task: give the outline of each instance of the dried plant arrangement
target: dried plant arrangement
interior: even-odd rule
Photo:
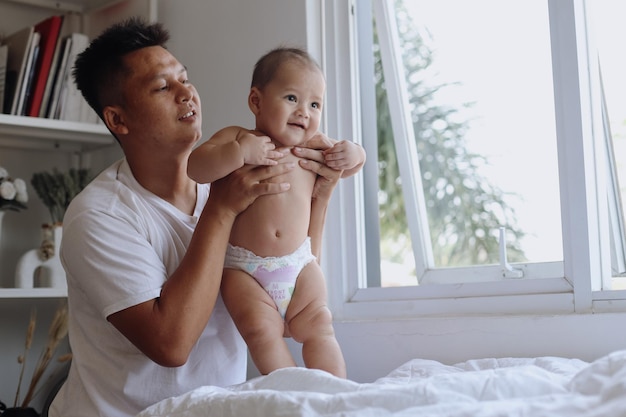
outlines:
[[[26,203],[28,200],[28,195],[25,181],[20,178],[11,178],[7,170],[0,166],[0,211],[6,210],[17,211],[23,210],[27,208]]]
[[[20,394],[28,352],[31,348],[36,324],[36,311],[32,309],[25,341],[24,353],[18,357],[18,362],[21,366],[17,389],[14,403],[14,407],[18,407],[26,408],[37,393],[37,387],[54,356],[56,350],[59,345],[67,335],[68,331],[68,311],[67,304],[63,303],[56,311],[49,328],[47,339],[33,373],[24,398],[20,403]],[[61,355],[57,360],[60,362],[65,362],[71,359],[71,354]]]
[[[89,170],[85,169],[70,169],[66,172],[61,172],[55,168],[52,172],[44,172],[34,173],[31,179],[31,184],[51,215],[51,224],[61,223],[66,210],[71,201],[91,180],[91,176]]]

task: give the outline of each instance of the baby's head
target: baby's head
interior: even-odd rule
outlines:
[[[256,115],[256,129],[267,135],[280,144],[286,146],[293,146],[301,144],[317,133],[320,125],[324,95],[326,86],[323,74],[319,66],[306,51],[300,49],[279,47],[269,52],[258,60],[254,70],[248,102],[251,110]]]
[[[255,88],[263,89],[268,83],[272,81],[281,65],[288,62],[292,62],[299,63],[305,67],[313,70],[317,70],[321,73],[321,69],[315,60],[305,50],[291,47],[278,47],[263,55],[257,62],[254,68],[251,85],[251,88]]]

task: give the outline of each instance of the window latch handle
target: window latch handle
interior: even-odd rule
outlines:
[[[506,231],[505,227],[499,227],[499,251],[500,265],[502,269],[502,276],[505,278],[523,278],[524,274],[522,269],[512,267],[508,262],[507,258],[506,243],[506,239],[505,235]]]

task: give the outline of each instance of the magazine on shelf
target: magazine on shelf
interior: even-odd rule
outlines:
[[[19,91],[19,97],[18,104],[15,115],[25,115],[26,102],[31,90],[32,81],[34,77],[34,62],[36,61],[39,50],[40,33],[34,32],[31,39],[31,44],[29,49],[28,56],[21,87]]]
[[[17,114],[18,105],[21,88],[23,81],[31,43],[34,31],[34,27],[30,26],[22,29],[10,35],[4,39],[3,45],[7,45],[8,49],[8,54],[6,74],[4,112],[8,114]]]
[[[58,119],[59,112],[58,111],[59,107],[58,105],[64,86],[65,75],[68,67],[69,52],[71,48],[71,44],[72,40],[70,36],[66,36],[62,41],[62,47],[61,56],[53,83],[48,106],[44,117]]]
[[[58,118],[62,120],[73,121],[81,121],[81,107],[84,100],[73,79],[72,75],[72,71],[76,57],[80,53],[88,47],[89,39],[84,33],[71,33],[71,46],[69,51],[68,62],[66,67],[62,90],[58,105]]]
[[[0,113],[3,113],[4,105],[5,90],[6,78],[6,74],[8,55],[8,45],[0,45]]]
[[[64,71],[64,66],[62,61],[64,50],[66,43],[66,39],[71,33],[80,31],[81,22],[79,14],[69,13],[62,16],[62,21],[54,51],[52,61],[46,82],[41,105],[39,111],[39,117],[49,117],[49,111],[54,91],[54,87],[60,70]]]
[[[29,116],[38,117],[43,98],[47,80],[50,72],[61,25],[63,20],[62,16],[52,16],[44,20],[34,26],[34,31],[40,35],[39,48],[39,52],[34,69],[34,77],[32,81],[31,92],[27,104],[25,115]]]

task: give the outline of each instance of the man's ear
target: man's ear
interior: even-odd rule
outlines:
[[[125,122],[121,108],[117,106],[106,106],[103,110],[103,119],[108,128],[116,135],[114,136],[124,135],[128,133],[128,129]]]
[[[252,87],[249,94],[248,100],[248,104],[250,109],[254,115],[258,115],[260,111],[260,109],[261,93],[257,87]]]

